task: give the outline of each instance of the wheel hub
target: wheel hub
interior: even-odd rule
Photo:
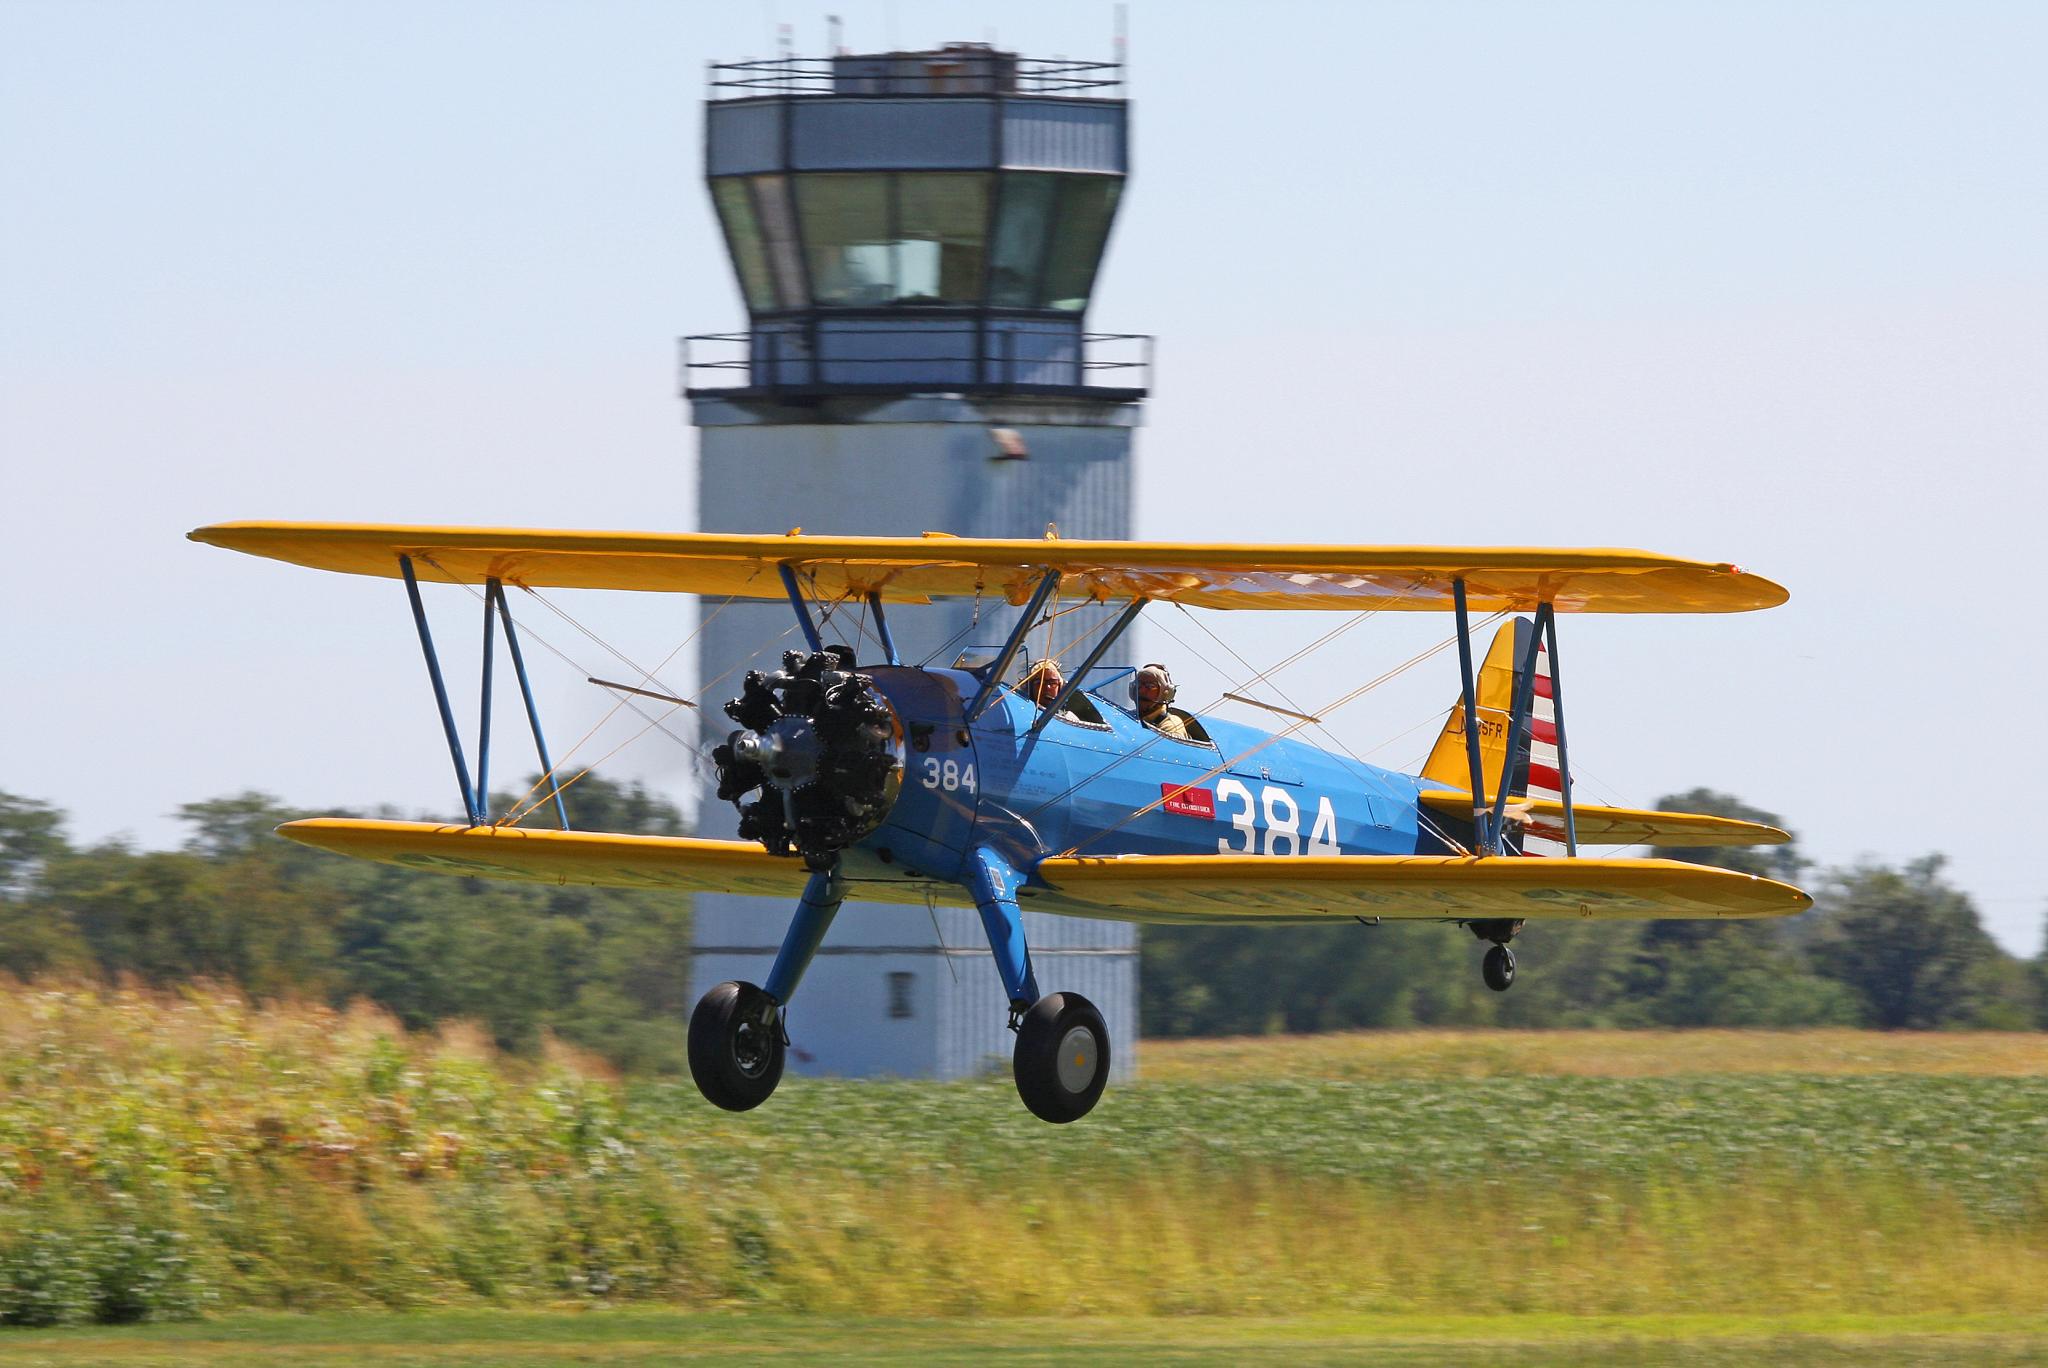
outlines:
[[[1094,1079],[1100,1045],[1091,1029],[1084,1026],[1076,1026],[1065,1033],[1060,1043],[1057,1056],[1056,1072],[1061,1086],[1071,1093],[1078,1094],[1084,1091]]]
[[[769,1034],[773,1027],[761,1022],[741,1021],[735,1029],[732,1050],[735,1065],[744,1076],[758,1079],[768,1069],[772,1055],[772,1041]]]

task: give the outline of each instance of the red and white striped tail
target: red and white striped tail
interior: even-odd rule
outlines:
[[[1540,642],[1537,649],[1530,727],[1527,797],[1561,802],[1562,794],[1553,686],[1547,649]],[[1563,856],[1566,852],[1563,825],[1530,820],[1524,828],[1523,854],[1527,856]]]

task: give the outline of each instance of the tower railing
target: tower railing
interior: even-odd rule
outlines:
[[[712,101],[780,95],[876,95],[1005,94],[1116,97],[1124,86],[1124,67],[1118,62],[1026,58],[998,51],[973,48],[927,52],[828,57],[784,57],[709,64],[708,97]]]
[[[876,326],[864,323],[857,332],[812,334],[807,330],[758,330],[685,336],[679,339],[679,388],[684,397],[727,390],[774,394],[916,389],[997,392],[1092,392],[1124,398],[1149,394],[1152,388],[1154,336],[1095,332],[1050,334],[995,330],[966,323],[949,327]],[[855,342],[860,351],[831,346],[834,341]]]

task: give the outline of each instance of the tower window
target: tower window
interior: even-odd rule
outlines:
[[[991,178],[983,173],[810,173],[796,176],[797,199],[815,304],[827,306],[871,306],[896,303],[973,303],[980,300]]]
[[[888,1017],[895,1019],[907,1019],[913,1017],[912,991],[915,975],[907,971],[893,971],[886,974],[887,988]]]
[[[728,177],[711,181],[712,192],[719,215],[725,228],[748,308],[757,311],[774,307],[775,301],[770,282],[768,259],[764,250],[759,225],[745,185],[740,179]]]

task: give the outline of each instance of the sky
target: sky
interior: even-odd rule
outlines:
[[[1156,334],[1158,367],[1138,446],[1139,536],[1219,540],[1627,546],[1744,565],[1790,587],[1788,606],[1753,616],[1568,619],[1559,646],[1582,794],[1625,804],[1705,784],[1782,815],[1822,865],[1940,853],[2007,948],[2034,953],[2048,902],[2033,795],[2048,749],[2027,717],[2048,653],[2024,606],[2048,481],[2048,81],[2048,6],[1986,3],[1131,3],[1134,173],[1088,320],[1098,330]],[[777,3],[0,3],[0,521],[13,569],[0,591],[0,788],[67,809],[74,837],[176,845],[178,804],[255,787],[304,807],[450,809],[454,787],[400,590],[248,559],[184,542],[190,527],[240,517],[681,530],[694,526],[695,439],[676,391],[675,338],[744,321],[700,177],[705,63],[772,55],[783,22],[800,54],[826,50],[825,11]],[[1034,56],[1112,57],[1112,5],[833,1],[855,50],[991,40]],[[531,647],[549,729],[612,772],[689,796],[693,758],[658,732],[633,741],[571,664]],[[1344,744],[1382,764],[1418,760],[1456,686],[1443,658],[1380,687],[1330,720]],[[1442,637],[1443,622],[1379,616],[1280,676],[1278,688],[1315,708]],[[644,665],[680,644],[692,615],[637,596],[563,595],[565,613]],[[1228,685],[1212,642],[1171,614],[1145,639],[1197,701]],[[1332,625],[1307,615],[1236,615],[1208,623],[1253,661],[1272,662]],[[473,603],[435,599],[459,700],[471,697]],[[566,620],[529,628],[581,666],[607,657]]]

